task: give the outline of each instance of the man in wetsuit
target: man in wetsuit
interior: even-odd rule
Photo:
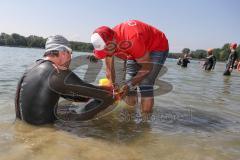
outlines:
[[[177,63],[177,65],[181,65],[182,63],[182,59],[183,58],[179,57]]]
[[[210,71],[214,69],[215,67],[216,62],[216,58],[213,54],[213,49],[208,49],[208,52],[207,50],[208,55],[205,62],[203,66],[204,69]]]
[[[181,67],[186,68],[187,68],[188,64],[189,63],[190,63],[189,59],[188,54],[184,54],[184,58],[183,56]]]
[[[142,113],[151,113],[154,104],[154,100],[153,87],[156,79],[168,55],[169,46],[167,38],[163,32],[150,25],[140,21],[136,20],[129,20],[118,25],[111,29],[111,28],[104,26],[97,28],[94,32],[91,37],[91,41],[94,47],[94,54],[97,58],[101,59],[105,58],[106,66],[106,76],[112,83],[117,89],[115,82],[114,57],[115,56],[125,61],[126,67],[126,82],[122,88],[123,93],[127,95],[125,101],[130,105],[134,107],[137,101],[137,97],[136,86],[140,87],[141,99],[141,105]]]
[[[226,66],[226,68],[223,74],[224,75],[228,76],[232,74],[231,73],[234,68],[234,64],[238,57],[237,54],[236,50],[237,46],[237,43],[232,43],[231,45],[230,43],[230,48],[231,52],[230,52]]]
[[[72,55],[72,50],[70,49],[70,45],[66,38],[58,35],[56,36],[52,36],[47,39],[45,48],[46,50],[43,59],[37,60],[33,65],[29,67],[23,75],[18,85],[18,88],[16,94],[15,106],[16,112],[16,117],[29,123],[37,125],[40,124],[52,123],[57,119],[55,110],[58,105],[59,98],[62,97],[69,100],[73,101],[82,102],[89,102],[83,109],[82,114],[77,115],[77,120],[87,120],[94,117],[98,113],[106,108],[114,102],[111,92],[104,88],[95,86],[87,83],[83,81],[75,74],[69,69],[69,65],[71,61]]]

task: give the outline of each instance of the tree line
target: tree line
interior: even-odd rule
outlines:
[[[6,46],[21,47],[38,48],[45,48],[46,38],[41,37],[33,35],[31,35],[27,37],[20,35],[16,33],[14,33],[10,35],[5,33],[1,33],[0,38],[0,46]],[[93,51],[93,47],[91,43],[78,42],[74,41],[70,41],[71,47],[72,49],[76,51],[87,52],[91,52]]]
[[[202,49],[198,49],[194,51],[192,51],[188,48],[184,48],[182,51],[182,53],[171,53],[169,54],[169,58],[174,58],[178,59],[178,58],[183,56],[184,54],[188,54],[191,58],[196,59],[203,59],[207,57],[207,51]],[[229,43],[225,43],[227,44],[224,44],[222,48],[214,48],[213,50],[213,54],[217,59],[219,61],[223,61],[227,60],[230,52]],[[240,46],[239,44],[236,50],[238,54],[239,59],[240,57]]]
[[[1,33],[0,38],[0,46],[9,46],[20,47],[39,48],[44,48],[45,46],[46,38],[41,37],[33,35],[31,35],[27,37],[22,36],[16,33],[14,33],[10,35],[5,33]],[[190,49],[188,48],[184,48],[181,53],[171,53],[169,54],[169,58],[176,58],[182,57],[184,53],[188,53],[187,54],[194,59],[203,59],[207,57],[207,52],[206,50],[198,49],[194,51],[190,51]],[[216,57],[218,61],[226,61],[230,52],[229,45],[231,44],[227,43],[221,48],[217,48],[213,49],[213,53]],[[91,52],[93,51],[93,47],[91,43],[78,42],[74,41],[70,41],[71,47],[72,49],[76,51],[87,52]],[[240,56],[240,44],[237,49],[238,55],[239,58]]]

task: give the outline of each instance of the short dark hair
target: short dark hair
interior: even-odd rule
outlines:
[[[54,58],[54,56],[58,57],[59,55],[59,51],[57,50],[53,50],[51,51],[45,52],[43,56],[44,57],[49,56],[53,56]]]

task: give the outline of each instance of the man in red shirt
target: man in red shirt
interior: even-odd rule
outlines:
[[[93,33],[91,37],[91,41],[94,47],[94,56],[99,59],[105,59],[106,65],[106,77],[112,82],[113,86],[115,82],[114,55],[115,56],[122,59],[126,62],[126,82],[122,89],[123,93],[127,95],[125,101],[130,105],[134,106],[137,101],[137,93],[136,87],[139,86],[141,94],[141,105],[143,113],[151,113],[154,102],[154,98],[153,89],[154,83],[168,55],[169,46],[168,45],[168,41],[164,33],[153,27],[147,24],[137,20],[129,20],[118,25],[111,29],[111,28],[104,26],[97,28]]]

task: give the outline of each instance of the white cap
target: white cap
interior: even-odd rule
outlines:
[[[68,50],[66,51],[72,52],[72,49],[70,48],[70,44],[68,40],[64,37],[60,35],[54,35],[56,36],[52,36],[48,37],[48,38],[45,45],[45,52],[48,52],[54,50],[63,51]]]
[[[93,44],[94,48],[94,49],[100,51],[98,50],[103,50],[105,48],[106,44],[101,36],[97,33],[93,33],[91,37],[91,43]]]

